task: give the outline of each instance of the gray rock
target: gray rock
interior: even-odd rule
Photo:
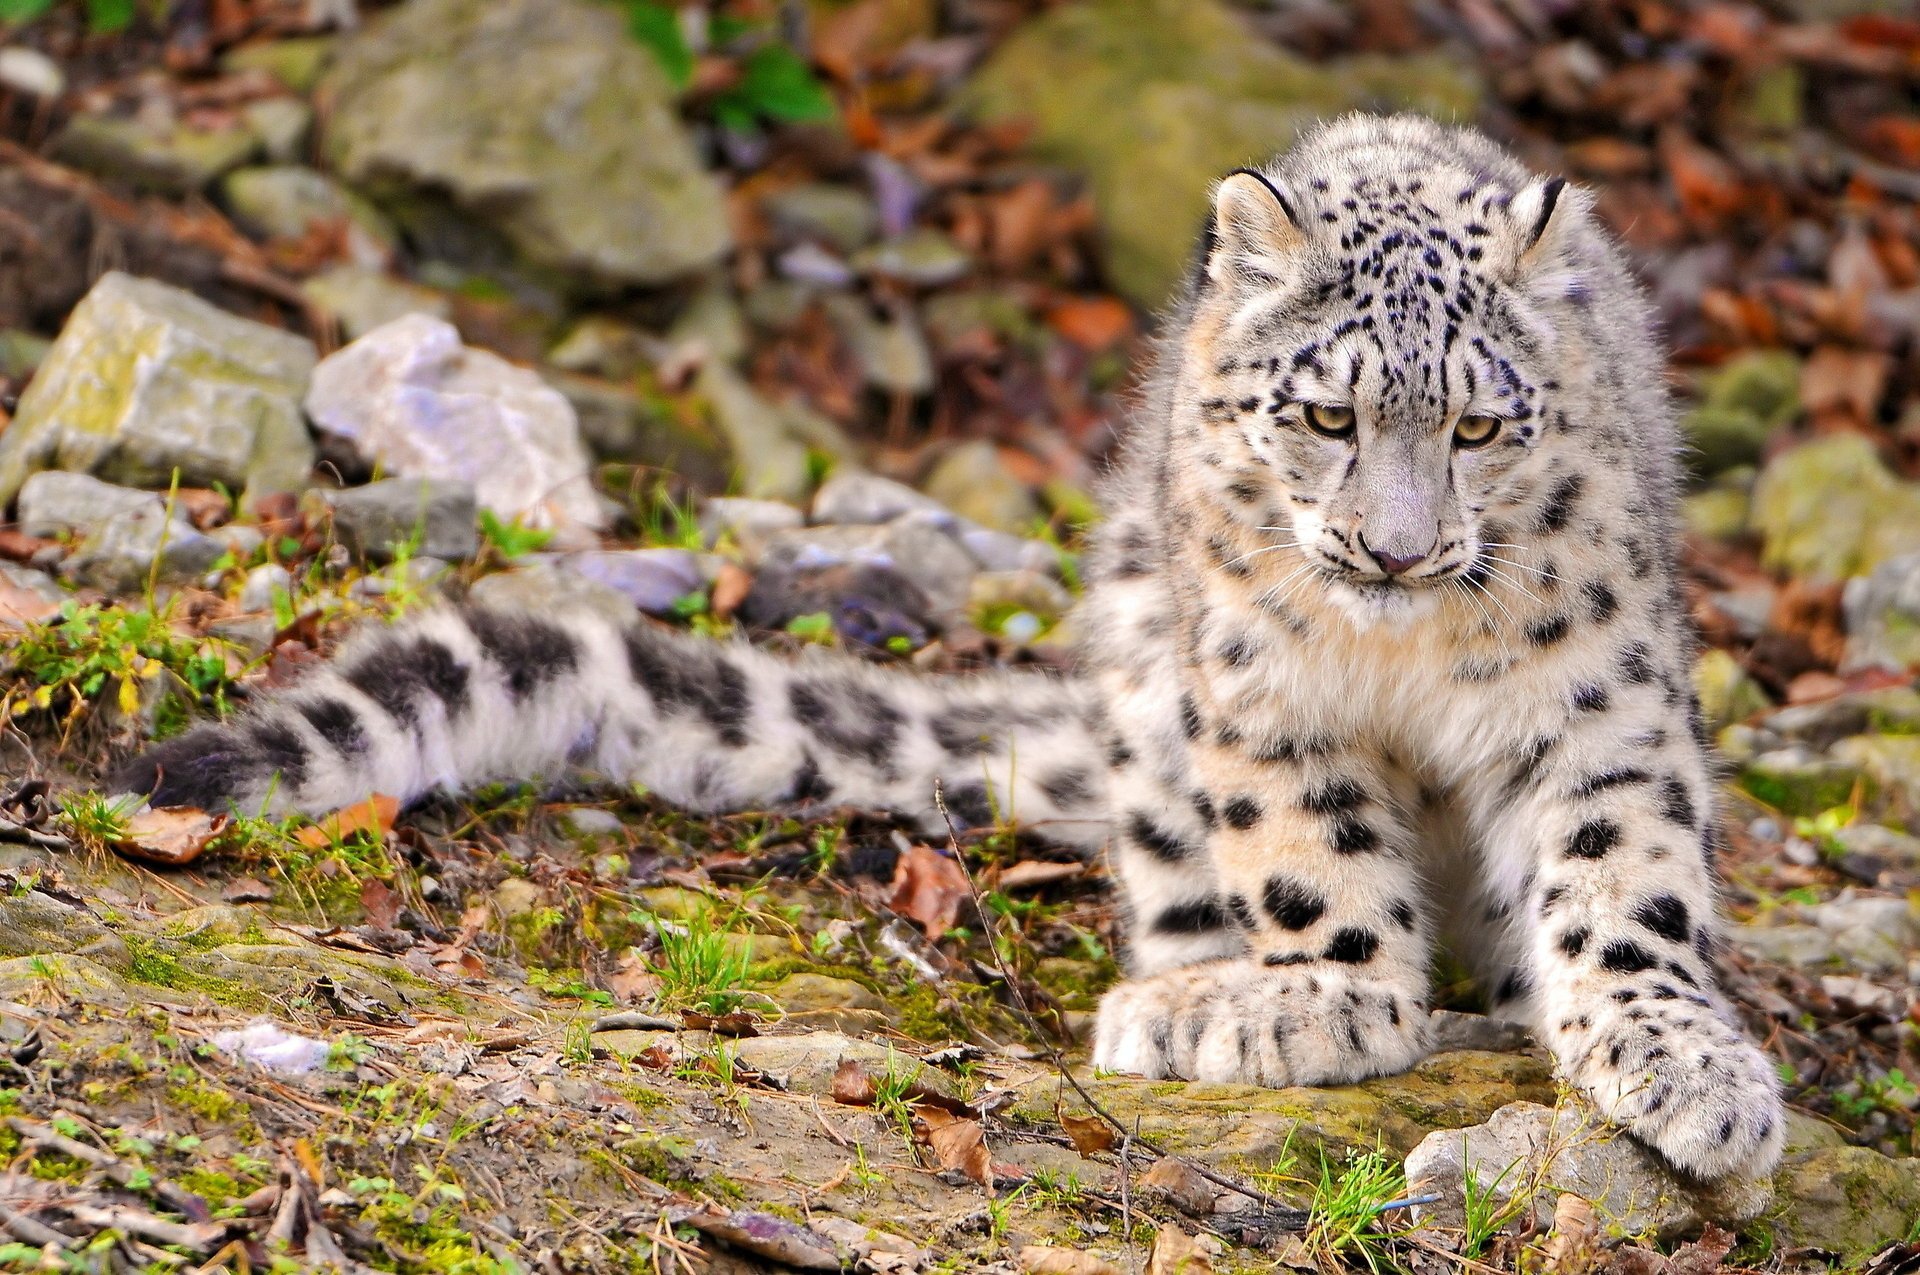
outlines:
[[[307,299],[338,322],[343,334],[352,341],[405,316],[418,314],[444,320],[452,314],[449,299],[438,291],[388,275],[384,270],[368,265],[340,264],[321,271],[301,282],[301,291]]]
[[[890,1067],[907,1069],[930,1090],[953,1097],[951,1082],[937,1068],[921,1066],[886,1044],[856,1039],[836,1032],[815,1032],[799,1035],[771,1035],[742,1039],[735,1044],[739,1062],[773,1077],[783,1089],[806,1096],[830,1096],[834,1075],[843,1061],[858,1061],[872,1077],[884,1077]]]
[[[346,233],[345,245],[351,262],[362,267],[379,266],[399,246],[397,233],[387,219],[368,203],[326,175],[294,164],[243,168],[227,175],[221,185],[222,196],[237,221],[250,232],[267,238],[300,239],[314,226],[343,225]]]
[[[103,276],[75,309],[20,402],[12,424],[0,437],[0,506],[10,502],[31,473],[47,468],[87,472],[121,484],[167,487],[177,467],[183,485],[243,487],[245,504],[268,492],[304,488],[316,454],[298,405],[314,366],[315,350],[305,338],[222,312],[191,294],[168,285],[115,272]]]
[[[501,517],[552,530],[556,548],[594,547],[606,517],[590,481],[591,462],[579,436],[575,413],[566,399],[534,375],[489,352],[465,347],[452,325],[426,315],[411,315],[382,326],[327,358],[315,370],[305,405],[317,428],[351,443],[362,455],[397,477],[470,483],[480,504]]]
[[[762,209],[778,228],[790,234],[817,239],[843,255],[853,253],[871,241],[879,230],[879,214],[870,196],[851,187],[822,183],[804,183],[772,193],[762,200]]]
[[[811,509],[811,521],[817,524],[842,525],[887,523],[909,512],[952,518],[950,512],[938,501],[904,484],[859,469],[840,469],[829,477],[815,494]]]
[[[221,68],[230,72],[262,71],[295,93],[306,93],[314,87],[331,59],[337,40],[330,36],[292,38],[243,45],[229,50],[221,58]]]
[[[279,598],[292,596],[293,578],[287,568],[277,563],[265,563],[251,569],[245,577],[238,598],[238,605],[246,612],[272,612]]]
[[[748,352],[748,339],[745,318],[729,287],[718,283],[701,289],[676,318],[668,333],[668,342],[678,350],[696,350],[704,359],[737,362]]]
[[[524,261],[594,287],[656,286],[715,262],[729,247],[728,223],[721,190],[703,166],[678,114],[673,90],[656,58],[626,30],[619,9],[585,0],[411,0],[343,42],[323,87],[335,105],[326,140],[336,171],[360,189],[401,201],[446,200],[456,213],[500,233]]]
[[[1844,738],[1865,733],[1890,731],[1905,734],[1920,732],[1920,694],[1903,686],[1872,691],[1848,693],[1808,704],[1783,707],[1767,715],[1759,724],[1780,738],[1800,742],[1815,748],[1827,748]]]
[[[411,545],[411,554],[453,561],[471,558],[479,549],[475,489],[466,482],[408,478],[392,478],[355,488],[340,490],[312,489],[303,500],[313,511],[329,513],[336,536],[352,553],[365,560],[390,561],[399,547]]]
[[[1801,968],[1815,968],[1829,965],[1841,959],[1833,937],[1816,926],[1800,924],[1758,925],[1736,924],[1728,928],[1728,938],[1743,949],[1770,961]]]
[[[55,538],[83,533],[104,520],[139,509],[164,506],[164,498],[153,492],[115,486],[86,474],[54,470],[34,474],[19,491],[17,511],[20,529],[29,536]]]
[[[1432,1051],[1436,1053],[1464,1050],[1492,1052],[1518,1052],[1532,1047],[1535,1043],[1526,1027],[1520,1024],[1482,1015],[1435,1009],[1430,1015],[1429,1036]]]
[[[305,101],[292,97],[276,97],[256,100],[243,107],[242,115],[246,125],[258,140],[261,153],[271,164],[292,164],[304,157],[311,137],[314,120],[313,110]]]
[[[452,563],[425,554],[386,564],[375,571],[356,577],[348,587],[348,595],[356,600],[367,601],[396,596],[409,596],[422,592],[437,592],[442,581],[452,569]]]
[[[1846,622],[1847,638],[1843,672],[1876,666],[1903,670],[1920,662],[1920,554],[1903,554],[1881,561],[1868,575],[1847,580],[1842,599]]]
[[[77,582],[124,595],[138,592],[152,578],[169,581],[190,580],[205,574],[227,553],[223,545],[179,518],[169,519],[158,497],[151,505],[117,514],[98,523],[61,564],[61,573]]]
[[[249,127],[195,128],[175,119],[138,114],[131,116],[87,114],[74,117],[52,143],[52,154],[62,162],[109,179],[164,194],[183,195],[204,190],[225,173],[254,159],[260,152],[260,139]]]
[[[789,282],[819,289],[838,290],[848,288],[856,278],[852,268],[834,254],[812,242],[803,242],[781,253],[776,263],[782,276]]]
[[[849,263],[859,274],[883,277],[923,287],[940,287],[963,278],[973,268],[970,256],[946,235],[930,228],[918,228],[899,238],[874,245],[854,255]]]
[[[740,490],[748,497],[799,500],[811,486],[812,472],[806,444],[793,435],[787,414],[756,391],[744,378],[721,361],[708,361],[695,379],[695,389],[711,407],[713,420],[726,439],[740,469]]]
[[[1012,572],[982,572],[974,577],[969,587],[969,608],[978,621],[995,612],[1025,613],[1040,621],[1044,627],[1063,617],[1073,606],[1072,595],[1049,575],[1028,571]],[[1013,632],[1006,635],[1022,641],[1021,633]]]
[[[1046,543],[961,521],[954,529],[954,534],[961,544],[984,570],[999,572],[1031,571],[1057,576],[1060,569],[1059,556],[1055,549]]]
[[[558,613],[570,610],[586,610],[621,625],[632,621],[635,612],[631,602],[618,592],[562,569],[552,555],[538,555],[517,563],[511,570],[488,575],[473,583],[467,597],[477,605],[509,612]]]
[[[1011,32],[973,79],[960,103],[988,118],[1030,122],[1035,152],[1088,179],[1105,231],[1108,269],[1119,289],[1144,306],[1159,306],[1184,270],[1192,236],[1202,221],[1208,191],[1220,174],[1283,150],[1301,126],[1354,109],[1410,108],[1445,118],[1472,118],[1480,91],[1470,65],[1439,54],[1306,60],[1251,31],[1239,7],[1214,0],[1092,0],[1050,8]]]
[[[704,419],[684,417],[618,383],[561,372],[549,375],[549,382],[573,404],[582,437],[594,455],[605,460],[644,465],[680,476],[697,488],[723,490],[733,482],[735,467],[727,440],[715,426]]]
[[[823,305],[849,348],[867,384],[883,392],[913,396],[929,392],[933,386],[933,365],[931,353],[911,308],[900,307],[885,319],[874,315],[868,302],[852,296],[833,295],[823,298]]]
[[[946,453],[925,480],[926,494],[961,517],[988,528],[1012,534],[1028,533],[1041,518],[1041,509],[1031,490],[1007,469],[996,446],[985,439],[968,441]]]
[[[1834,765],[1853,768],[1867,779],[1869,795],[1882,791],[1900,796],[1908,809],[1920,808],[1920,736],[1905,734],[1868,734],[1855,736],[1838,741],[1828,751]]]
[[[1786,814],[1812,816],[1851,801],[1866,771],[1857,761],[1847,758],[1822,756],[1805,747],[1796,745],[1758,754],[1745,761],[1740,774],[1740,785],[1752,796]],[[1842,746],[1859,742],[1851,739]]]
[[[888,633],[896,631],[891,619],[902,619],[920,626],[944,627],[965,617],[976,564],[934,520],[911,515],[881,526],[823,526],[778,533],[771,537],[742,614],[751,622],[779,626],[796,615],[824,611],[832,613],[849,603],[870,613]]]
[[[1831,938],[1835,950],[1855,967],[1872,970],[1904,969],[1907,953],[1920,938],[1920,927],[1907,899],[1856,894],[1850,889],[1839,897],[1808,908],[1809,918]]]
[[[564,571],[620,594],[635,608],[654,616],[672,615],[677,601],[706,587],[707,579],[697,555],[687,550],[671,548],[595,551],[570,554],[559,559],[557,565]]]
[[[590,315],[580,319],[548,353],[546,361],[563,370],[616,380],[626,380],[668,356],[666,343],[659,337],[641,328],[606,315]]]
[[[1870,856],[1897,865],[1920,867],[1920,839],[1877,824],[1856,824],[1837,830],[1833,839],[1848,853]]]
[[[1697,1230],[1707,1221],[1732,1222],[1756,1218],[1772,1200],[1770,1183],[1738,1179],[1703,1187],[1680,1179],[1651,1152],[1581,1107],[1570,1103],[1557,1109],[1523,1101],[1502,1107],[1483,1125],[1431,1133],[1406,1157],[1409,1194],[1439,1194],[1441,1200],[1416,1212],[1454,1228],[1463,1225],[1467,1175],[1496,1200],[1518,1200],[1543,1230],[1551,1226],[1555,1202],[1562,1192],[1570,1192],[1594,1203],[1597,1212],[1622,1234],[1648,1232],[1667,1240]]]
[[[66,87],[66,77],[59,64],[44,53],[24,45],[13,45],[0,49],[0,85],[9,90],[44,99],[54,99],[62,95]]]
[[[770,537],[776,533],[798,529],[805,523],[800,510],[786,503],[737,497],[719,497],[708,500],[702,508],[699,522],[704,542],[711,548],[728,541],[738,549],[743,560],[749,565],[758,564]]]

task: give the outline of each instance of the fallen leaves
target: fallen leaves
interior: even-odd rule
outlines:
[[[399,808],[398,798],[376,793],[365,801],[337,811],[296,834],[296,842],[309,849],[322,850],[359,834],[371,834],[376,839],[383,839],[393,828]]]
[[[923,844],[915,843],[904,848],[897,862],[888,906],[895,912],[919,924],[930,939],[938,939],[957,924],[961,908],[970,900],[971,892],[965,870],[950,857]]]
[[[1148,1261],[1146,1275],[1210,1275],[1213,1270],[1212,1258],[1224,1250],[1224,1246],[1210,1236],[1190,1236],[1178,1226],[1168,1223],[1161,1226],[1156,1234]]]
[[[230,823],[230,816],[190,808],[149,809],[128,819],[125,837],[113,848],[131,857],[169,866],[181,866],[195,861]]]
[[[1017,1256],[1021,1269],[1031,1275],[1123,1275],[1119,1268],[1092,1253],[1049,1245],[1028,1245],[1021,1248]]]
[[[1118,1141],[1111,1125],[1105,1120],[1096,1116],[1080,1116],[1061,1113],[1058,1118],[1064,1130],[1076,1149],[1084,1158],[1110,1150]]]

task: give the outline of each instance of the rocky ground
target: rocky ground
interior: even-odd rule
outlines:
[[[1920,23],[1871,3],[1635,4],[921,0],[661,6],[642,0],[180,0],[167,4],[0,2],[0,508],[0,749],[0,1265],[10,1269],[1171,1271],[1920,1269],[1920,1008],[1920,482]],[[1409,106],[1482,122],[1539,166],[1589,181],[1656,292],[1694,445],[1687,589],[1706,644],[1696,680],[1725,757],[1726,979],[1796,1105],[1788,1162],[1774,1182],[1702,1194],[1590,1120],[1527,1040],[1478,1016],[1475,993],[1442,968],[1441,1052],[1410,1075],[1340,1089],[1267,1091],[1092,1076],[1079,1048],[1118,941],[1107,874],[1005,827],[931,846],[864,812],[690,820],[634,791],[509,789],[282,823],[241,812],[136,814],[92,791],[113,758],[296,676],[351,628],[457,595],[541,607],[561,598],[708,632],[945,670],[1065,659],[1090,489],[1209,180],[1328,112]]]

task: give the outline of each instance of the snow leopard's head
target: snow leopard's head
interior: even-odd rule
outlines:
[[[1216,187],[1209,238],[1192,298],[1178,394],[1202,463],[1218,475],[1221,499],[1277,543],[1291,541],[1343,608],[1364,619],[1410,617],[1432,607],[1440,586],[1473,590],[1521,571],[1510,516],[1537,505],[1565,424],[1566,377],[1584,361],[1568,348],[1568,308],[1590,305],[1586,267],[1594,244],[1587,195],[1557,178],[1533,178],[1480,135],[1410,119],[1356,118],[1321,129],[1268,171],[1236,171]]]

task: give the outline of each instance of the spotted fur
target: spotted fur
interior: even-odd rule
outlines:
[[[1531,1024],[1570,1081],[1679,1168],[1704,1176],[1765,1172],[1778,1158],[1784,1124],[1772,1071],[1713,989],[1709,774],[1689,688],[1692,649],[1672,562],[1678,443],[1647,306],[1577,188],[1533,177],[1483,136],[1410,118],[1353,117],[1317,129],[1271,167],[1222,181],[1196,276],[1168,323],[1150,393],[1111,485],[1081,610],[1085,682],[1030,675],[935,681],[820,657],[791,664],[755,650],[586,617],[531,618],[447,610],[365,639],[333,665],[233,724],[197,730],[144,756],[125,781],[161,801],[329,809],[377,789],[410,798],[437,787],[586,769],[706,811],[825,801],[886,808],[929,821],[935,780],[964,819],[1010,814],[1063,842],[1111,846],[1132,914],[1128,980],[1102,1002],[1094,1061],[1119,1071],[1276,1085],[1344,1082],[1407,1068],[1423,1054],[1431,945],[1442,935],[1474,966],[1500,1014]]]

